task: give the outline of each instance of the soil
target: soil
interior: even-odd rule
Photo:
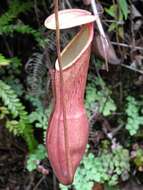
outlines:
[[[25,167],[26,163],[27,148],[24,141],[21,138],[12,136],[3,126],[0,126],[0,190],[43,190],[48,188],[49,190],[53,190],[53,180],[55,184],[54,186],[56,186],[56,182],[55,177],[53,177],[50,173],[47,177],[43,175],[37,171],[31,173],[27,171]]]

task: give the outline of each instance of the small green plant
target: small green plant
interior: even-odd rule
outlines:
[[[10,64],[10,60],[5,58],[1,53],[0,56],[0,67],[5,66]]]
[[[35,110],[29,114],[29,119],[31,123],[34,123],[34,125],[36,128],[40,128],[43,129],[43,142],[45,145],[46,135],[46,131],[48,126],[48,122],[51,111],[51,105],[48,106],[47,109],[44,108],[40,100],[31,96],[26,97],[32,102],[34,107],[35,107]]]
[[[8,59],[3,56],[5,59],[9,64],[8,64],[4,66],[4,65],[0,68],[0,72],[1,80],[2,80],[14,90],[18,96],[21,96],[24,92],[24,88],[22,84],[21,83],[20,79],[22,64],[20,59],[16,57],[8,58]],[[2,63],[4,63],[3,60],[1,60],[0,61],[2,61]]]
[[[41,160],[43,160],[46,156],[47,155],[45,147],[41,144],[40,143],[32,154],[31,152],[28,156],[26,168],[29,170],[27,171],[31,171],[30,172],[36,169],[39,164]]]
[[[104,115],[104,116],[108,116],[112,114],[112,112],[116,111],[116,106],[113,99],[111,97],[112,91],[107,87],[105,83],[102,79],[98,77],[95,81],[93,78],[92,78],[88,80],[92,82],[89,82],[89,83],[86,89],[86,96],[85,105],[88,112],[89,116],[91,116],[93,111],[96,110],[97,107],[99,107],[99,110],[96,111],[98,111]]]
[[[125,20],[127,20],[128,14],[128,5],[127,0],[119,0],[118,2],[120,11],[121,11],[123,16]]]
[[[126,20],[127,20],[128,16],[128,5],[127,0],[119,0],[118,3],[119,4],[114,4],[110,6],[111,7],[105,9],[106,13],[114,19],[113,23],[110,25],[108,31],[112,31],[116,30],[118,34],[122,39],[123,37],[123,33],[124,35],[123,28],[123,21]]]
[[[26,167],[30,172],[36,169],[40,161],[46,158],[47,155],[46,150],[44,145],[46,141],[46,131],[48,126],[48,122],[51,110],[51,106],[50,104],[46,110],[42,104],[42,101],[37,97],[32,96],[28,95],[27,94],[26,99],[29,100],[32,104],[34,109],[33,112],[30,113],[28,117],[31,124],[33,124],[35,128],[41,128],[42,130],[43,140],[43,144],[40,144],[38,146],[34,151],[35,152],[30,153],[27,158],[27,162]]]
[[[80,166],[77,171],[74,179],[73,186],[76,190],[91,190],[95,182],[104,183],[108,184],[109,186],[113,186],[117,184],[120,178],[122,178],[122,180],[126,180],[129,177],[130,165],[129,163],[130,159],[128,150],[118,145],[118,146],[114,148],[111,152],[104,152],[104,151],[96,157],[95,157],[93,153],[86,153],[86,154],[81,162]],[[62,185],[60,185],[61,190],[68,190],[68,187],[66,187]]]
[[[143,125],[143,116],[141,111],[142,105],[142,104],[133,97],[132,96],[128,96],[127,99],[127,107],[125,111],[127,115],[127,121],[126,128],[129,132],[131,136],[135,135],[138,131],[141,125]]]
[[[139,147],[138,147],[136,151],[134,151],[134,154],[133,159],[134,163],[138,169],[138,170],[142,172],[143,170],[143,149]]]

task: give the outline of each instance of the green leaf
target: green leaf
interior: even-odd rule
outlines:
[[[115,4],[116,5],[111,5],[108,9],[106,8],[105,10],[107,14],[114,18],[116,18],[117,12],[117,5]]]
[[[0,56],[0,66],[5,66],[10,64],[10,60],[6,59],[1,53]]]
[[[10,113],[12,117],[12,118],[10,121],[9,118],[6,122],[6,126],[9,130],[11,132],[15,135],[22,135],[27,143],[30,151],[34,151],[32,150],[35,149],[37,143],[33,135],[32,126],[30,123],[29,119],[28,114],[25,109],[25,108],[18,97],[17,96],[14,90],[7,84],[1,80],[0,81],[0,98],[1,98],[3,103]]]
[[[140,103],[133,97],[129,96],[127,98],[127,107],[125,111],[126,111],[128,119],[127,117],[127,119],[126,128],[129,132],[131,136],[135,135],[138,131],[143,122],[143,114],[139,111],[142,109],[142,105],[138,104]]]
[[[26,167],[30,172],[36,169],[39,162],[39,161],[43,160],[46,156],[46,151],[45,147],[41,144],[39,144],[37,148],[33,153],[29,154],[27,161],[27,163]]]
[[[114,22],[109,26],[108,31],[110,32],[114,31],[117,27],[117,24]]]
[[[124,16],[125,20],[127,20],[128,14],[128,7],[127,0],[119,0],[119,5],[120,9],[122,12]]]

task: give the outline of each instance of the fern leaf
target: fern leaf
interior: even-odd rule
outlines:
[[[32,93],[37,94],[37,95],[41,93],[43,88],[43,79],[42,81],[44,74],[45,76],[46,71],[46,67],[43,61],[43,54],[39,53],[34,53],[32,57],[28,60],[26,64],[26,68],[25,68],[28,75],[27,79],[27,83]]]
[[[44,42],[44,38],[42,36],[39,31],[36,30],[28,25],[26,25],[21,23],[19,24],[4,25],[3,27],[0,27],[0,34],[3,35],[3,34],[8,35],[13,35],[14,32],[17,32],[23,34],[28,34],[32,35],[37,43],[41,46],[43,46]]]
[[[13,0],[10,4],[8,11],[1,16],[0,19],[0,28],[4,26],[9,24],[9,22],[11,22],[21,13],[23,13],[28,10],[32,7],[32,2],[27,2],[23,3],[17,0]]]
[[[6,126],[9,130],[11,132],[15,135],[22,135],[27,143],[30,151],[33,151],[35,147],[36,143],[37,144],[34,138],[33,134],[32,127],[29,120],[28,114],[25,110],[25,108],[20,101],[15,93],[11,88],[11,87],[2,81],[0,79],[0,89],[1,89],[0,93],[0,97],[2,100],[5,106],[7,106],[7,107],[14,119],[15,120],[8,120],[6,124]],[[16,118],[19,117],[19,120]]]

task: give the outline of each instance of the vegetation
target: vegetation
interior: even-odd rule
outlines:
[[[72,186],[68,186],[58,185],[61,190],[69,190],[73,188],[76,190],[91,190],[96,183],[104,184],[105,188],[110,190],[113,188],[118,189],[121,183],[133,177],[142,184],[143,164],[143,148],[142,144],[143,140],[143,115],[142,76],[143,70],[142,65],[142,50],[135,47],[136,42],[140,47],[143,29],[142,24],[136,32],[132,25],[139,17],[131,15],[132,7],[139,8],[133,3],[126,0],[120,0],[116,3],[109,0],[106,3],[102,2],[106,19],[103,23],[110,34],[112,39],[115,43],[115,47],[118,57],[122,59],[120,65],[109,65],[109,72],[103,70],[105,64],[94,55],[91,58],[85,97],[85,106],[89,117],[90,127],[90,132],[88,146],[84,157],[78,169]],[[41,163],[48,162],[45,147],[45,135],[50,114],[52,98],[50,80],[47,70],[54,62],[56,58],[55,39],[55,34],[46,30],[43,26],[44,19],[53,11],[52,1],[33,1],[12,0],[4,2],[0,6],[0,38],[1,42],[0,47],[0,125],[6,128],[14,137],[21,137],[27,145],[25,166],[29,172],[34,172]],[[70,30],[62,33],[61,43],[63,48],[76,31]],[[69,1],[72,7],[89,9],[89,6],[84,5],[81,8],[81,2],[75,1]],[[132,43],[128,45],[126,49],[119,45],[127,44],[134,40],[134,48],[131,52]],[[69,8],[68,0],[65,2],[64,7]],[[50,171],[50,166],[46,166]],[[48,176],[49,180],[52,177]]]

